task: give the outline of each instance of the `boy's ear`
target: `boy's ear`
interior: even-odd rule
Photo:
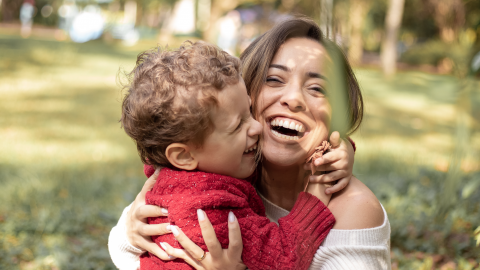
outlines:
[[[165,154],[170,163],[177,168],[185,170],[192,170],[196,169],[198,165],[198,161],[194,157],[191,152],[190,147],[185,144],[179,143],[172,143],[166,148]]]

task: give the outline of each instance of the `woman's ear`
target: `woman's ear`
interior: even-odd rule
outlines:
[[[198,165],[198,161],[197,161],[192,154],[189,146],[185,144],[179,143],[172,143],[166,148],[165,154],[170,163],[177,168],[185,170],[192,170],[196,169]]]

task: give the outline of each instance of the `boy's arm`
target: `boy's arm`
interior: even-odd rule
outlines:
[[[113,227],[110,233],[108,241],[108,247],[111,258],[113,262],[118,269],[125,270],[134,270],[139,269],[139,256],[145,252],[133,246],[128,242],[126,232],[126,218],[127,214],[131,207],[131,204],[124,209],[117,225]]]
[[[301,192],[291,212],[286,217],[279,219],[279,225],[269,221],[268,218],[257,215],[238,218],[241,228],[244,247],[242,255],[242,259],[249,269],[308,269],[315,253],[335,222],[333,215],[319,199],[312,195],[307,193]]]

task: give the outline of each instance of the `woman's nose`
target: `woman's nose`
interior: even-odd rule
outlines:
[[[285,89],[284,93],[280,99],[280,103],[283,105],[288,106],[289,109],[294,112],[302,111],[306,109],[306,105],[302,91],[301,87],[299,86],[293,86],[293,85]]]

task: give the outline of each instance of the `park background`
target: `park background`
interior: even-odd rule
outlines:
[[[479,82],[480,50],[480,0],[135,0],[0,0],[0,269],[114,269],[107,250],[108,232],[116,223],[124,207],[131,203],[145,181],[134,144],[124,133],[119,124],[122,94],[117,75],[122,70],[132,70],[138,52],[160,45],[175,48],[184,40],[208,40],[237,55],[256,37],[278,21],[294,14],[304,14],[318,21],[325,33],[342,47],[353,65],[364,95],[366,113],[363,125],[352,137],[357,145],[354,174],[372,190],[387,210],[391,225],[391,252],[393,269],[480,269],[480,86]]]

